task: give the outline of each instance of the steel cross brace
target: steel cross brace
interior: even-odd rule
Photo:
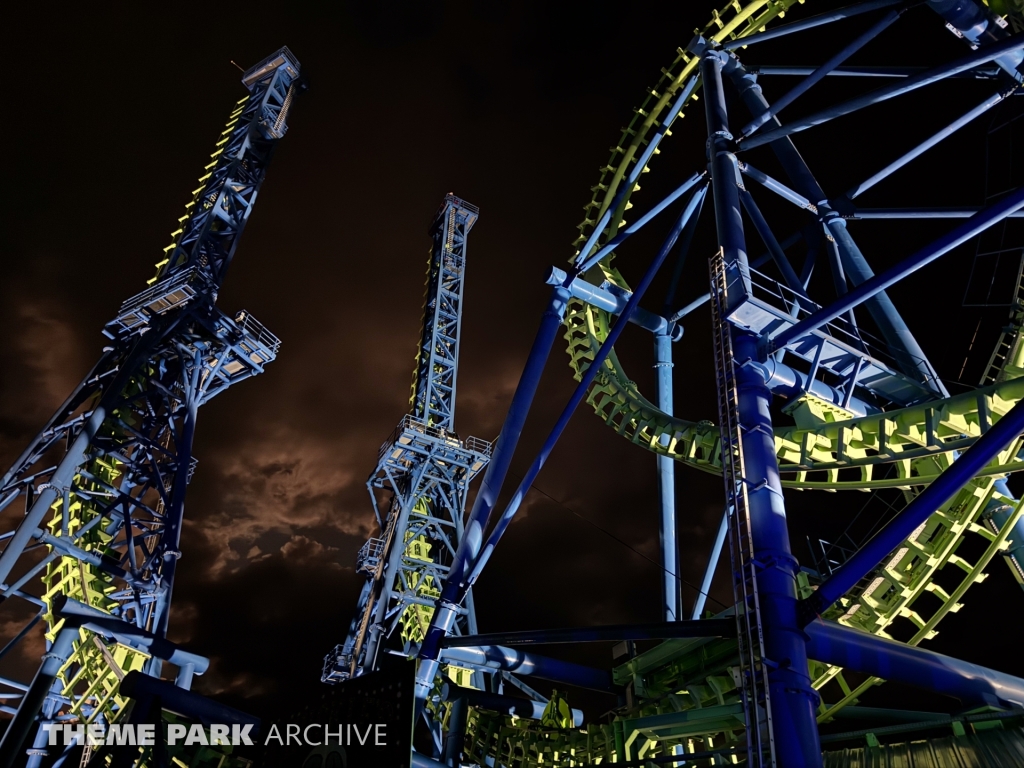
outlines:
[[[726,471],[727,503],[733,508],[730,536],[735,581],[742,586],[743,604],[736,607],[741,649],[746,648],[748,668],[742,668],[750,761],[752,765],[819,766],[821,759],[814,711],[817,703],[808,676],[805,644],[797,625],[795,579],[769,411],[771,395],[757,366],[739,364],[731,374],[733,363],[757,359],[756,338],[728,324],[718,311],[716,332],[732,347],[732,356],[720,349],[719,391],[722,424],[731,423],[736,432],[723,426],[723,451],[736,459],[734,488]],[[722,273],[716,277],[716,306],[727,312],[738,299],[725,288],[730,278],[738,285],[747,280],[747,256],[742,224],[738,165],[729,128],[722,76],[728,57],[719,51],[704,50],[700,66],[705,90],[709,154]],[[771,559],[783,565],[759,570],[752,563]]]

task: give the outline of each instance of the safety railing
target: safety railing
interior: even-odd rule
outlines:
[[[239,311],[234,319],[241,329],[257,343],[267,348],[276,355],[279,350],[281,343],[279,338],[271,332],[262,324],[258,321],[246,310]]]

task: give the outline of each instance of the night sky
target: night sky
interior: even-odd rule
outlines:
[[[297,101],[217,303],[229,314],[244,307],[284,341],[268,372],[231,390],[202,408],[195,445],[199,466],[189,491],[171,637],[214,661],[195,688],[257,713],[282,712],[318,689],[323,655],[343,639],[363,580],[354,571],[355,552],[375,527],[365,484],[381,443],[406,411],[421,313],[429,222],[449,190],[480,207],[480,219],[470,236],[457,417],[459,435],[495,439],[545,303],[544,268],[569,260],[582,208],[633,108],[714,6],[702,0],[672,4],[460,3],[217,4],[179,5],[159,13],[126,3],[73,11],[70,6],[23,5],[6,26],[0,306],[0,464],[11,462],[96,360],[105,341],[99,332],[124,300],[144,289],[233,104],[245,94],[239,71],[287,44],[310,76],[310,92]],[[478,586],[476,600],[481,631],[658,620],[660,582],[654,457],[614,435],[584,408],[577,415]],[[894,109],[875,108],[796,139],[829,193],[841,192],[992,92],[989,84],[956,80],[919,92]],[[984,320],[963,381],[975,384],[1006,311],[961,308],[973,251],[970,245],[891,293],[943,377],[955,383],[978,319]],[[984,190],[984,120],[874,191],[869,205],[979,205]],[[1024,673],[1008,620],[980,644],[978,630],[999,611],[1017,617],[1022,594],[1000,561],[930,647],[1018,674]],[[723,504],[720,478],[678,469],[682,578],[698,583]],[[715,419],[709,319],[698,312],[677,348],[676,412],[692,420]],[[858,63],[937,64],[967,51],[926,9],[915,9],[911,22],[853,59]],[[704,163],[703,100],[679,124],[633,202],[640,212]],[[806,562],[805,534],[833,536],[870,497],[804,493],[789,498],[794,552]],[[513,467],[517,482],[575,384],[559,341]],[[850,224],[877,272],[937,236],[947,225],[899,225]],[[836,39],[823,34],[742,54],[747,62],[817,64],[835,50]],[[703,292],[714,239],[708,207],[680,291],[680,305]],[[653,398],[650,336],[630,327],[618,349],[632,377]],[[635,283],[669,223],[666,219],[620,252],[618,267]],[[828,83],[791,108],[794,117],[872,86],[846,80]],[[760,194],[765,214],[781,219],[780,238],[801,220]],[[608,647],[595,645],[573,658],[607,665]],[[759,149],[750,161],[780,176],[769,151]],[[42,646],[38,639],[23,651],[26,678]],[[659,310],[666,284],[659,281],[646,305]],[[765,80],[769,101],[793,83]],[[827,298],[828,277],[822,272],[811,287]],[[721,580],[712,596],[725,604],[731,591]]]

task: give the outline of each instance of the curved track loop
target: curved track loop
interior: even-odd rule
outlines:
[[[853,490],[900,489],[911,499],[1024,396],[1024,304],[1020,292],[1016,310],[991,360],[985,387],[964,394],[860,418],[809,395],[788,409],[797,424],[775,427],[776,450],[785,487],[801,490]],[[935,636],[938,622],[960,609],[966,589],[985,578],[990,563],[1009,548],[1008,534],[1024,512],[1024,503],[1003,495],[998,480],[1024,468],[1023,440],[1009,446],[827,614],[829,619],[914,645]],[[613,671],[617,684],[631,683],[643,702],[612,725],[589,725],[585,731],[557,730],[482,711],[471,711],[466,754],[482,764],[489,758],[497,765],[579,764],[668,754],[666,744],[628,730],[634,719],[737,702],[741,696],[734,683],[735,640],[666,642],[648,668],[641,656]],[[694,422],[667,415],[640,393],[612,350],[587,397],[600,419],[632,442],[706,472],[721,473],[719,430],[711,421]],[[654,132],[668,117],[669,105],[696,70],[697,60],[680,49],[621,135],[592,192],[575,246],[579,249],[606,212]],[[784,15],[798,0],[734,1],[722,9],[698,35],[720,42],[747,37]],[[609,333],[610,314],[573,299],[566,316],[568,351],[575,378],[580,378]],[[854,688],[843,678],[843,670],[811,661],[812,680],[823,696],[818,718],[824,722],[882,680],[870,678]],[[623,227],[637,184],[623,196],[594,248],[607,242]],[[611,253],[585,276],[593,284],[607,282],[627,292],[629,286],[611,263]],[[956,551],[970,536],[982,540],[983,553],[970,562]],[[730,743],[743,726],[736,723],[715,728]],[[994,524],[990,512],[997,507],[1013,509],[1001,527]],[[939,584],[957,584],[946,591]],[[1023,584],[1024,573],[1014,572]]]
[[[849,418],[840,408],[810,399],[803,410],[802,425],[776,427],[776,450],[787,488],[840,490],[844,489],[908,488],[928,484],[932,476],[915,474],[911,459],[964,449],[1024,395],[1024,380],[1010,380],[964,395],[860,419]],[[637,444],[708,472],[721,472],[717,427],[710,421],[693,422],[668,415],[643,396],[625,372],[613,350],[587,396],[597,415],[617,432]],[[673,98],[697,69],[697,59],[681,49],[621,134],[585,208],[586,218],[577,226],[581,233],[574,243],[578,249],[612,202],[653,131],[664,121]],[[735,1],[719,11],[699,34],[718,42],[739,39],[764,29],[768,23],[784,15],[798,0],[757,0],[743,4]],[[580,378],[608,334],[609,313],[573,299],[566,316],[568,351],[575,378]],[[626,222],[624,217],[640,187],[638,183],[622,197],[595,249],[609,240]],[[612,265],[613,253],[592,269],[588,277],[595,284],[606,281],[627,292],[630,286]],[[895,463],[896,477],[879,477],[876,466]],[[1007,467],[993,467],[993,474],[1004,474],[1023,467],[1014,462]],[[1021,371],[1021,360],[1006,361],[1008,367]],[[856,473],[839,471],[857,467]]]

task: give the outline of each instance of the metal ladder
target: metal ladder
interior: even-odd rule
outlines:
[[[714,344],[721,440],[721,453],[727,503],[729,510],[729,540],[740,667],[739,673],[747,732],[748,765],[753,766],[776,766],[771,708],[766,673],[755,558],[747,502],[747,484],[745,479],[734,358],[729,323],[723,318],[728,281],[723,255],[720,250],[711,260],[711,288]]]

